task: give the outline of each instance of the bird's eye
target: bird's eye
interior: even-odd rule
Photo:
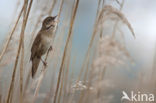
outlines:
[[[52,19],[48,19],[48,22],[52,21],[50,20]]]

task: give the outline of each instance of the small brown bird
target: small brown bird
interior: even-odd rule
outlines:
[[[57,16],[52,17],[50,16],[46,18],[45,18],[42,24],[42,28],[41,29],[37,35],[33,43],[31,50],[31,56],[30,61],[32,61],[32,78],[33,78],[36,72],[40,62],[40,60],[42,61],[45,66],[46,64],[46,62],[42,60],[41,56],[42,57],[48,50],[48,49],[52,49],[51,42],[54,37],[55,32],[57,27],[57,21],[58,23]]]

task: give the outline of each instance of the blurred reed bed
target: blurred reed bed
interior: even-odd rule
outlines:
[[[76,78],[73,74],[76,70],[74,69],[75,65],[74,61],[72,61],[72,53],[74,30],[75,30],[74,25],[78,17],[77,13],[79,9],[81,0],[26,0],[22,1],[18,0],[17,3],[17,9],[15,9],[15,15],[12,22],[6,41],[3,48],[1,48],[0,61],[0,103],[110,103],[114,99],[113,95],[109,95],[108,93],[113,87],[113,83],[106,79],[108,69],[113,69],[119,67],[123,65],[129,65],[126,63],[132,63],[133,61],[128,51],[124,42],[124,33],[121,28],[122,24],[126,25],[134,37],[135,37],[134,31],[131,25],[123,13],[122,14],[122,9],[124,5],[124,0],[119,1],[117,0],[113,0],[118,6],[118,8],[111,5],[106,4],[106,0],[98,0],[96,14],[95,12],[96,17],[93,26],[91,38],[89,42],[88,48],[86,48],[86,54],[82,65],[79,66],[79,73]],[[58,14],[60,22],[56,34],[54,35],[55,39],[53,41],[53,50],[51,53],[49,50],[45,56],[45,60],[48,64],[48,68],[40,64],[38,72],[34,80],[31,77],[31,63],[29,62],[30,56],[30,49],[33,41],[38,31],[41,27],[42,20],[49,15],[55,15]],[[109,34],[105,28],[107,28],[107,24],[113,24],[108,27],[113,29]],[[75,52],[75,54],[75,60],[77,57]],[[7,73],[5,69],[9,69]]]

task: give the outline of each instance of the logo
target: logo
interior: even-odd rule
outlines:
[[[122,95],[121,101],[128,100],[126,101],[139,102],[153,102],[155,98],[154,95],[155,94],[148,94],[139,92],[135,93],[134,91],[131,91],[130,95],[131,93],[130,97],[125,91],[122,91],[123,97]]]

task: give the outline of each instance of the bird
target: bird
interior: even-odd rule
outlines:
[[[52,48],[51,43],[53,39],[57,28],[58,20],[57,21],[58,16],[49,16],[45,18],[42,23],[42,26],[35,38],[32,45],[31,50],[31,55],[30,60],[32,63],[32,77],[33,79],[35,75],[37,70],[40,63],[41,60],[42,62],[46,67],[47,63],[42,59],[42,57],[48,50],[52,50]]]

